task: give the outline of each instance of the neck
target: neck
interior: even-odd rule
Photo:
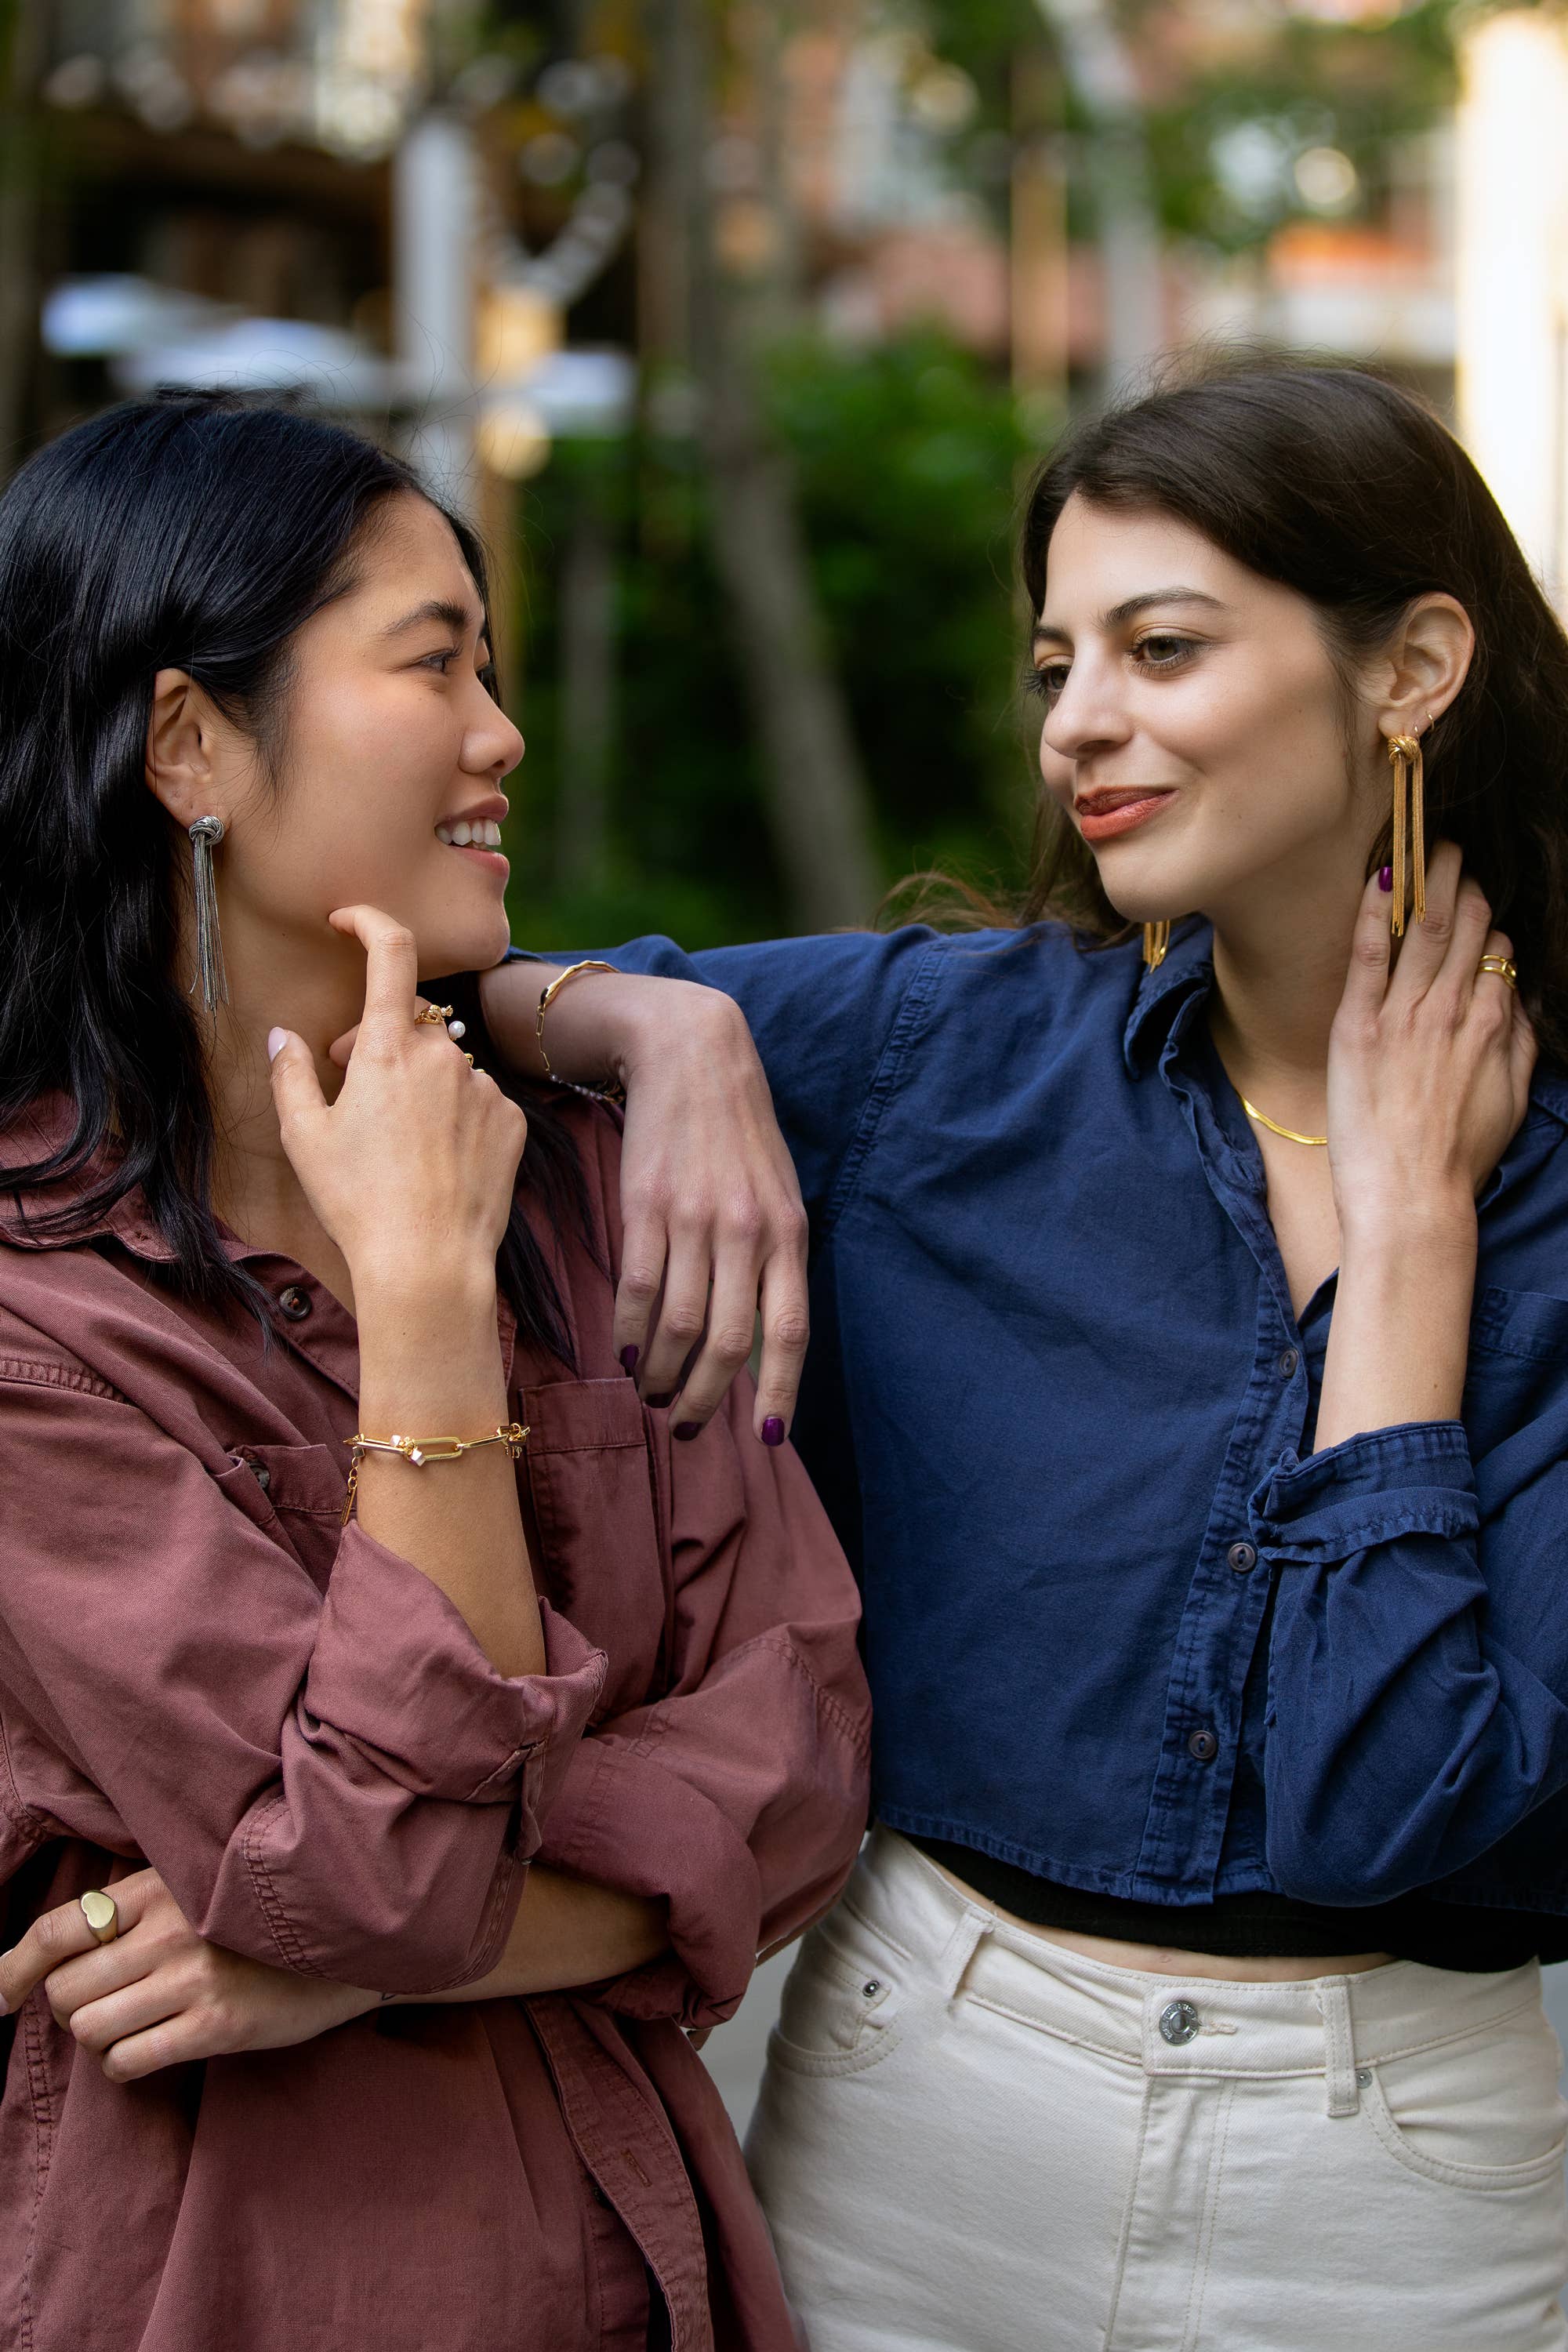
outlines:
[[[327,945],[281,940],[274,935],[263,942],[225,940],[230,997],[205,1025],[205,1076],[215,1129],[213,1194],[216,1212],[242,1238],[284,1247],[316,1223],[281,1142],[271,1091],[266,1039],[273,1026],[292,1030],[310,1047],[323,1091],[331,1101],[342,1084],[342,1074],[327,1055],[331,1044],[358,1021],[363,1003],[363,956],[356,942],[331,940]],[[186,942],[181,969],[194,969]]]
[[[1289,890],[1256,889],[1244,905],[1214,910],[1215,989],[1210,1010],[1211,1034],[1234,1086],[1275,1118],[1317,1133],[1322,1131],[1330,1031],[1343,992],[1361,893],[1360,877],[1334,874],[1319,887],[1304,887],[1299,867]]]

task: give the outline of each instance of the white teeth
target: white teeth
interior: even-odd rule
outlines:
[[[494,820],[488,820],[485,825],[485,836],[486,845],[499,848],[501,841],[501,833],[499,822]]]
[[[438,823],[435,828],[437,839],[447,845],[452,845],[452,835],[451,829],[443,823]]]
[[[461,846],[469,845],[471,837],[471,828],[467,820],[458,820],[451,828],[451,838],[454,845]]]

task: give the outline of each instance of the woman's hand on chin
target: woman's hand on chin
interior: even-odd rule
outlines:
[[[332,914],[333,928],[358,938],[367,952],[364,1008],[338,1099],[327,1104],[307,1044],[287,1032],[274,1031],[268,1041],[282,1144],[319,1220],[351,1267],[359,1298],[362,1284],[406,1297],[433,1287],[450,1292],[469,1276],[479,1290],[493,1286],[495,1256],[504,1234],[527,1130],[525,1117],[484,1074],[472,1070],[440,1023],[417,1020],[416,948],[411,933],[376,908],[357,906]]]
[[[0,1958],[0,1997],[9,2013],[42,1981],[56,2021],[98,2059],[110,2080],[131,2083],[173,2064],[303,2042],[378,2006],[379,1995],[274,1969],[205,1942],[188,1923],[157,1873],[148,1868],[113,1884],[121,1931],[111,1943],[99,1948],[79,1902],[64,1904],[37,1918],[16,1945]]]
[[[1459,851],[1445,842],[1431,858],[1426,883],[1426,920],[1408,925],[1395,961],[1390,937],[1390,898],[1374,877],[1363,898],[1343,996],[1331,1032],[1328,1075],[1328,1126],[1336,1207],[1347,1246],[1363,1231],[1449,1222],[1473,1232],[1474,1202],[1525,1116],[1536,1052],[1533,1032],[1519,997],[1501,976],[1479,970],[1483,956],[1512,957],[1508,939],[1490,927],[1490,908],[1476,882],[1462,875]]]

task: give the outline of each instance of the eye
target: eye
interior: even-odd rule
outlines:
[[[435,670],[443,677],[447,675],[449,665],[458,658],[461,647],[452,646],[421,658],[416,666]]]
[[[1133,651],[1143,667],[1155,671],[1169,671],[1183,666],[1201,650],[1198,640],[1163,632],[1151,634],[1137,641]]]
[[[1065,688],[1071,664],[1063,660],[1032,666],[1026,678],[1026,691],[1048,706],[1054,704]]]

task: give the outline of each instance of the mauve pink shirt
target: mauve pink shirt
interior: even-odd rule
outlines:
[[[412,1565],[340,1517],[356,1406],[356,1330],[340,1304],[295,1263],[231,1244],[279,1303],[275,1339],[179,1301],[142,1202],[129,1198],[89,1244],[0,1246],[0,1927],[9,1943],[40,1910],[151,1862],[202,1935],[268,1964],[377,1990],[427,1991],[481,1977],[501,1955],[531,1857],[668,1904],[671,1949],[658,1962],[586,1993],[378,2011],[294,2049],[193,2064],[117,2087],[52,2020],[40,1987],[17,2014],[0,2113],[0,2345],[43,2352],[641,2352],[655,2277],[678,2352],[792,2352],[797,2339],[732,2129],[687,2033],[732,2012],[760,1950],[792,1936],[831,1901],[851,1864],[865,1819],[868,1718],[852,1578],[798,1461],[754,1441],[745,1382],[696,1442],[671,1444],[667,1414],[646,1410],[611,1353],[612,1285],[571,1234],[548,1237],[577,1353],[574,1373],[501,1331],[512,1409],[532,1430],[518,1476],[548,1651],[543,1675],[509,1680],[491,1668],[449,1601]],[[605,1255],[616,1263],[618,1131],[604,1111],[568,1100]]]

